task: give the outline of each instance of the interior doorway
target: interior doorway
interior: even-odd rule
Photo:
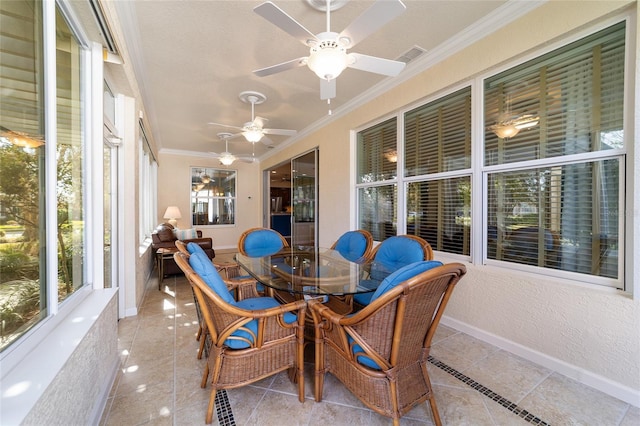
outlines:
[[[317,172],[318,150],[314,149],[265,171],[265,181],[264,226],[277,231],[283,235],[292,246],[314,246],[317,240],[318,200],[318,177]]]

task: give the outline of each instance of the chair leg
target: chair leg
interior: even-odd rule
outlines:
[[[432,392],[430,400],[429,401],[435,425],[437,426],[441,426],[442,425],[438,410],[436,404],[435,397]]]
[[[206,336],[204,332],[200,340],[199,349],[197,355],[197,359],[202,359],[202,355],[204,350],[206,340]]]
[[[206,424],[211,424],[213,419],[213,414],[215,406],[215,400],[217,392],[217,389],[214,387],[211,392],[206,415]]]
[[[203,376],[201,382],[201,388],[205,389],[207,385],[207,381],[209,373],[209,366],[208,361],[205,365],[205,370],[204,368]]]

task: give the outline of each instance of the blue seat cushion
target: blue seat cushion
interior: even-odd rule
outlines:
[[[424,251],[420,243],[412,239],[399,236],[394,236],[383,241],[377,249],[374,261],[378,267],[375,270],[372,266],[371,274],[371,278],[375,280],[384,280],[390,271],[395,271],[400,268],[415,262],[424,260]]]
[[[189,259],[189,263],[192,269],[201,277],[203,281],[227,303],[234,305],[235,301],[223,280],[214,266],[206,254],[195,251],[195,252],[190,255]]]
[[[248,256],[255,257],[262,257],[274,254],[281,250],[283,247],[283,243],[279,235],[274,231],[265,229],[252,232],[247,235],[244,240],[244,251]]]
[[[369,368],[377,370],[381,370],[382,369],[373,359],[366,355],[360,345],[355,344],[352,348],[352,352],[355,357],[357,362]],[[353,343],[353,339],[350,337],[348,337],[348,341],[350,345]]]
[[[335,248],[345,259],[355,262],[363,256],[367,247],[367,240],[360,232],[354,231],[349,231],[342,235],[337,242]]]
[[[240,329],[234,332],[231,336],[238,337],[248,341],[229,338],[224,342],[227,346],[233,349],[246,349],[252,345],[248,342],[253,342],[254,335],[257,335],[258,320],[252,320],[243,326],[251,332]],[[254,311],[255,310],[267,309],[281,305],[273,298],[269,297],[259,297],[257,298],[251,298],[240,301],[236,303],[236,306],[242,309]],[[285,323],[290,324],[297,321],[297,316],[290,312],[284,313],[284,319]]]

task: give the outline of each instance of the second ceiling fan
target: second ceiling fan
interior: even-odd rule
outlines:
[[[272,145],[273,141],[264,135],[271,135],[292,136],[296,134],[297,130],[281,129],[273,129],[265,128],[264,125],[268,120],[264,118],[255,116],[255,105],[263,103],[266,99],[265,95],[261,93],[253,91],[244,91],[239,94],[239,97],[243,102],[251,104],[251,121],[245,123],[242,127],[211,122],[207,124],[239,130],[240,132],[232,135],[227,139],[231,139],[240,136],[244,136],[247,141],[253,143],[260,141],[267,145]]]
[[[297,39],[311,50],[308,56],[295,59],[276,65],[254,71],[255,75],[262,77],[306,65],[320,77],[320,99],[330,99],[336,96],[336,84],[335,80],[346,67],[389,76],[397,76],[407,65],[403,62],[355,53],[347,53],[347,49],[351,48],[368,36],[404,12],[407,7],[399,0],[377,0],[370,8],[366,10],[345,29],[340,33],[332,32],[330,28],[330,12],[332,0],[326,0],[326,32],[313,34],[289,15],[273,3],[268,1],[254,8],[255,12]]]

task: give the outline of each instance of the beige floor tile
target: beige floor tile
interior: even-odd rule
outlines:
[[[372,425],[371,412],[367,410],[333,404],[314,403],[311,412],[311,417],[308,426],[314,426],[337,425],[364,426]],[[305,404],[312,404],[311,402],[305,402]]]
[[[155,424],[165,424],[169,425],[173,423],[172,383],[167,382],[143,387],[131,393],[124,393],[115,397],[105,424],[117,426],[128,425],[139,425],[154,421]]]
[[[470,426],[483,426],[481,425],[493,426],[493,420],[483,401],[483,396],[475,390],[470,389],[466,390],[462,389],[445,387],[434,385],[434,392],[438,409],[443,425]]]
[[[270,411],[259,404],[267,393],[266,389],[249,386],[244,387],[227,390],[228,399],[233,411],[233,416],[236,421],[236,424],[241,425],[249,424],[250,419],[256,410],[261,410],[258,416],[258,418],[262,417],[262,411]],[[295,397],[291,397],[298,404],[300,404]],[[280,407],[277,405],[273,405],[272,407]]]
[[[488,356],[464,371],[464,374],[479,383],[512,402],[518,403],[538,385],[551,374],[551,371],[502,350],[500,350],[492,353]]]
[[[498,350],[496,347],[468,335],[461,333],[456,333],[442,340],[437,344],[432,346],[431,355],[435,358],[455,369],[462,372],[469,368],[476,363]]]
[[[245,425],[272,426],[280,426],[285,425],[289,426],[308,425],[312,417],[312,412],[315,402],[307,400],[303,403],[299,402],[298,397],[293,395],[274,392],[265,392],[264,396],[258,402],[252,414],[246,421],[241,423]]]
[[[495,425],[500,426],[526,426],[532,424],[516,415],[503,406],[496,402],[486,397],[482,399]]]
[[[579,424],[584,425],[614,425],[618,423],[628,409],[628,405],[601,392],[578,383],[564,376],[554,373],[531,392],[519,405],[548,422],[555,425]]]

